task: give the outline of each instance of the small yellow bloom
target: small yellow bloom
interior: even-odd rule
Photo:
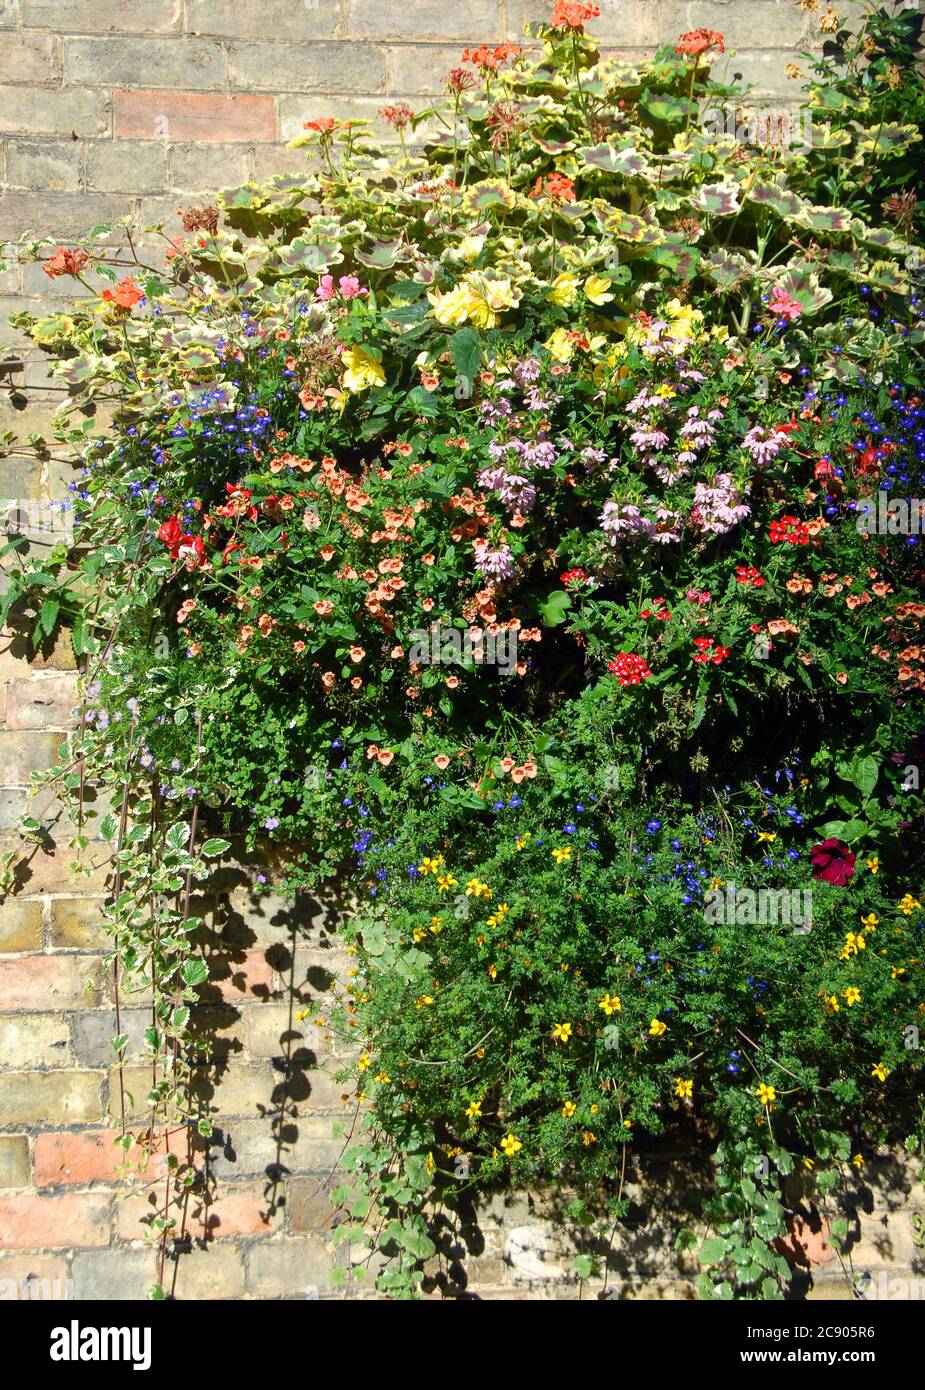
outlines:
[[[508,1134],[501,1142],[501,1148],[508,1158],[512,1157],[522,1149],[523,1145],[516,1136],[512,1134]]]
[[[891,979],[895,979],[905,974],[907,970],[903,967],[891,967]]]
[[[871,912],[866,917],[862,916],[860,920],[863,927],[868,931],[875,931],[880,919],[875,913]]]
[[[465,896],[473,896],[477,898],[491,898],[492,891],[487,883],[482,882],[476,878],[472,878],[466,883]]]
[[[497,978],[497,966],[493,963],[487,967],[487,973],[493,981]]]
[[[455,878],[450,872],[438,876],[437,881],[438,890],[442,892],[447,891],[456,885],[458,881]]]
[[[590,1129],[582,1132],[582,1142],[585,1147],[590,1147],[597,1142],[597,1137]]]
[[[575,344],[564,328],[558,327],[550,336],[543,345],[554,359],[561,363],[567,363],[573,357],[575,350]]]
[[[482,1118],[482,1111],[480,1101],[471,1101],[465,1112],[467,1118],[472,1120]]]
[[[871,1076],[881,1082],[884,1082],[889,1074],[889,1069],[887,1069],[881,1061],[872,1066]]]
[[[515,846],[516,850],[521,851],[526,847],[529,840],[532,836],[532,832],[528,831],[518,837]]]
[[[427,937],[427,932],[424,928],[418,927],[414,927],[412,934],[414,942],[418,944]]]
[[[565,861],[570,860],[572,851],[570,846],[558,848],[552,849],[552,856],[557,863],[561,863]]]
[[[776,833],[767,832],[763,831],[759,831],[757,835],[757,840],[759,843],[763,842],[772,843],[776,841],[777,837]]]
[[[776,1088],[761,1082],[755,1093],[760,1102],[765,1105],[773,1103],[776,1099]]]
[[[827,1012],[832,1013],[840,1011],[840,1005],[836,994],[824,995],[824,1003]]]
[[[921,904],[912,894],[906,893],[898,905],[900,911],[907,916],[911,916],[914,911],[921,908]]]
[[[842,991],[842,995],[845,1000],[847,1006],[851,1007],[861,999],[861,994],[859,989],[853,986],[847,988]]]
[[[563,1105],[561,1113],[564,1118],[571,1118],[576,1113],[577,1107],[575,1103],[567,1100]]]
[[[805,1170],[809,1172],[813,1171],[815,1167],[815,1161],[807,1156],[802,1159],[802,1164]]]
[[[375,1079],[380,1085],[386,1085],[390,1083],[390,1078],[385,1071],[381,1071],[376,1074]]]
[[[679,1098],[686,1099],[692,1098],[693,1092],[693,1080],[679,1077],[675,1077],[675,1096]]]
[[[598,1002],[598,1007],[608,1016],[620,1011],[622,1007],[619,996],[612,996],[607,992]]]
[[[879,872],[879,860],[878,856],[874,856],[866,861],[866,865],[870,872],[875,875]]]
[[[368,1053],[363,1053],[359,1058],[357,1064],[358,1068],[361,1072],[366,1070],[372,1064],[372,1056]]]
[[[443,859],[425,857],[422,862],[418,867],[418,872],[425,876],[432,873],[436,875]]]
[[[415,1001],[415,1007],[419,1009],[428,1006],[433,1005],[434,999],[432,996],[425,994],[418,997]]]
[[[859,1154],[855,1154],[851,1160],[851,1163],[859,1170],[863,1167],[865,1159]]]
[[[558,1024],[553,1027],[551,1035],[553,1040],[561,1042],[566,1045],[572,1035],[572,1023],[568,1023]]]
[[[654,1017],[650,1022],[648,1032],[651,1037],[661,1037],[667,1030],[667,1025]]]

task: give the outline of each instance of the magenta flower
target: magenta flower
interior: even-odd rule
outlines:
[[[845,886],[854,873],[856,856],[842,840],[830,838],[813,847],[810,852],[810,859],[813,866],[812,873],[814,878],[839,886]]]

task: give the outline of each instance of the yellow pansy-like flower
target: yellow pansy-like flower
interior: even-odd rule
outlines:
[[[341,356],[346,368],[342,384],[348,392],[357,393],[373,386],[384,386],[386,378],[381,365],[381,355],[376,350],[355,346],[344,351]]]
[[[761,1082],[755,1093],[760,1102],[765,1105],[773,1103],[776,1099],[776,1091],[774,1087]]]
[[[863,1166],[865,1161],[862,1155],[856,1153],[851,1160],[852,1165],[856,1167],[859,1171]]]
[[[577,297],[579,282],[579,276],[569,272],[561,272],[552,283],[547,299],[559,307],[567,308],[573,305]]]
[[[522,1149],[523,1145],[515,1135],[509,1133],[502,1139],[500,1147],[508,1158],[512,1157]]]
[[[882,1062],[878,1062],[873,1065],[871,1072],[871,1076],[881,1082],[885,1082],[890,1070],[886,1068]]]
[[[466,1117],[470,1119],[478,1119],[482,1117],[481,1101],[471,1101],[468,1106],[465,1112]]]
[[[521,292],[508,278],[492,278],[477,270],[464,277],[470,296],[469,319],[481,328],[488,330],[496,327],[501,313],[507,309],[516,308],[520,304]]]
[[[458,881],[451,873],[447,872],[438,876],[437,881],[438,890],[442,892],[447,891],[457,885]]]
[[[465,284],[459,284],[446,293],[436,290],[428,293],[427,297],[432,306],[433,315],[437,322],[445,326],[458,326],[464,324],[468,319],[473,299],[471,292]]]
[[[874,856],[871,858],[867,859],[866,864],[867,868],[872,874],[876,875],[879,870],[879,856]]]
[[[679,1098],[686,1099],[692,1098],[693,1092],[693,1080],[679,1077],[675,1077],[675,1096]]]
[[[661,1037],[667,1030],[667,1025],[657,1018],[653,1018],[650,1023],[648,1031],[649,1035],[655,1037]]]
[[[613,281],[608,277],[592,274],[585,281],[583,287],[586,298],[593,304],[599,307],[613,300],[614,296],[609,291]]]
[[[863,927],[868,931],[875,931],[880,919],[875,913],[871,912],[866,917],[862,916],[860,920]]]
[[[554,848],[551,852],[555,862],[560,863],[571,859],[571,847]]]
[[[577,1107],[575,1103],[567,1100],[563,1105],[561,1113],[564,1118],[571,1118],[576,1113]]]
[[[842,996],[845,1000],[847,1006],[851,1007],[861,1000],[861,995],[860,990],[856,987],[847,987],[842,992]]]
[[[607,992],[598,1002],[598,1007],[608,1016],[620,1011],[622,1007],[619,996],[612,996]]]
[[[566,1023],[558,1024],[553,1027],[551,1035],[553,1040],[567,1044],[572,1035],[572,1023]]]
[[[910,916],[916,910],[921,908],[921,904],[912,894],[906,893],[898,905],[899,909],[904,915]]]
[[[481,252],[485,243],[485,235],[468,235],[463,237],[459,245],[459,251],[464,260],[469,261],[475,260]]]
[[[570,361],[575,351],[575,344],[565,328],[558,327],[550,336],[543,345],[550,354],[557,362],[566,363]]]

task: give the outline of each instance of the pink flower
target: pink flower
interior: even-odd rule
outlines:
[[[316,288],[315,294],[317,299],[321,301],[327,301],[335,297],[334,279],[332,275],[328,274],[323,276],[320,283]]]
[[[353,276],[344,276],[339,278],[339,292],[343,298],[349,300],[366,294],[367,292],[361,285],[358,279]]]
[[[789,322],[796,320],[803,312],[800,304],[796,301],[780,286],[775,286],[770,296],[770,309],[778,318],[782,318]]]

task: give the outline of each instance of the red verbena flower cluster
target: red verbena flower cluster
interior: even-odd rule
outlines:
[[[640,616],[644,618],[654,617],[662,621],[669,621],[672,615],[665,598],[661,597],[653,599],[652,608],[642,608]]]
[[[758,588],[764,587],[766,583],[765,579],[754,566],[738,566],[735,572],[736,581],[740,584]]]
[[[621,686],[636,686],[644,679],[650,678],[652,674],[644,658],[636,654],[621,652],[608,663],[608,669],[617,679]]]
[[[573,568],[563,573],[560,577],[560,581],[567,589],[571,583],[578,583],[589,579],[587,574],[582,568]]]
[[[720,665],[730,653],[730,649],[714,642],[714,639],[703,636],[694,639],[694,645],[697,649],[692,658],[693,664],[710,664]]]
[[[808,545],[810,537],[807,524],[790,515],[785,516],[770,523],[769,536],[772,544],[787,543],[793,545]]]

